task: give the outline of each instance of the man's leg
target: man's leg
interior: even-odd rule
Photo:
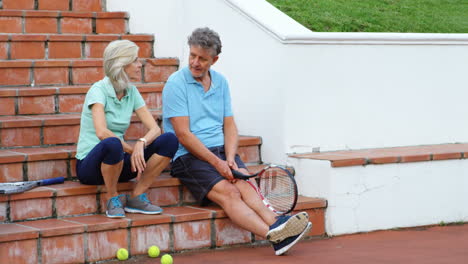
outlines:
[[[239,180],[234,184],[240,192],[243,201],[262,218],[265,223],[269,226],[276,222],[276,214],[265,206],[263,202],[255,190],[250,184],[243,180]]]
[[[237,188],[232,184],[225,180],[222,180],[215,185],[207,194],[207,198],[221,206],[229,217],[236,225],[261,237],[265,237],[269,230],[269,224],[265,223],[263,219],[242,200],[241,194]]]

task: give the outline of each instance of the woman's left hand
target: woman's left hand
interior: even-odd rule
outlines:
[[[138,175],[137,180],[146,168],[146,163],[144,157],[144,149],[145,143],[141,141],[137,141],[133,149],[133,152],[131,156],[131,161],[132,171],[134,172],[138,172]]]

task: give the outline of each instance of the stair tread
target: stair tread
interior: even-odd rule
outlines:
[[[434,145],[412,146],[386,148],[382,148],[355,150],[348,150],[313,153],[298,154],[290,155],[290,157],[302,159],[325,160],[331,161],[331,167],[359,166],[357,165],[377,164],[400,163],[419,161],[441,160],[454,159],[459,159],[468,157],[468,143],[463,144],[440,144]]]
[[[4,149],[0,149],[0,164],[5,163],[19,162],[28,161],[49,160],[54,159],[61,159],[65,158],[69,156],[74,157],[76,150],[76,145],[72,145],[68,146],[56,146],[44,147],[24,148]],[[244,140],[246,140],[250,143],[252,141],[250,135],[249,137],[239,136],[239,146],[244,146]]]
[[[138,41],[153,41],[155,36],[151,34],[135,33],[117,34],[113,33],[91,34],[86,33],[82,34],[58,33],[0,33],[0,40],[5,41],[68,41],[109,41],[119,39],[126,39]]]
[[[72,59],[66,58],[68,59],[32,59],[10,60],[0,60],[0,68],[12,68],[47,67],[95,67],[97,66],[102,67],[103,65],[103,58],[88,58]],[[179,66],[179,60],[175,58],[140,58],[143,65],[149,63],[154,66]]]
[[[327,206],[327,202],[325,199],[319,198],[307,197],[299,195],[298,200],[296,206],[294,210],[298,211],[303,210],[311,209],[326,208]],[[227,217],[227,216],[223,209],[217,205],[213,204],[211,205],[205,206],[195,205],[191,205],[187,206],[189,207],[197,209],[209,210],[214,212],[213,218],[223,218]]]
[[[102,12],[71,11],[40,10],[0,10],[0,17],[10,16],[15,17],[63,17],[86,18],[128,18],[129,16],[127,12],[116,11]]]
[[[44,126],[74,125],[80,124],[81,113],[65,113],[63,114],[51,114],[29,115],[18,115],[4,116],[0,116],[0,127],[3,128],[31,127]],[[150,110],[154,118],[160,118],[161,114],[161,110]],[[138,120],[137,116],[133,113],[131,121],[134,122]]]
[[[20,240],[42,237],[58,236],[72,234],[77,234],[85,232],[92,232],[140,226],[154,225],[168,223],[177,223],[227,217],[223,210],[219,206],[213,205],[207,207],[191,206],[166,207],[161,215],[126,214],[126,217],[121,219],[111,219],[102,214],[94,215],[68,217],[57,219],[34,220],[23,222],[2,224],[2,228],[0,228],[0,242]],[[300,196],[296,210],[313,209],[322,209],[326,206],[317,206],[318,203],[326,204],[325,200],[317,198],[310,198]]]
[[[81,195],[103,193],[107,192],[104,185],[86,185],[76,181],[66,181],[62,184],[58,184],[47,186],[43,186],[37,187],[22,193],[7,195],[0,195],[0,202],[31,199],[51,197],[59,197]],[[181,182],[177,178],[173,177],[167,172],[163,172],[160,176],[155,179],[150,188],[166,187],[173,186],[180,186]],[[133,180],[132,182],[118,183],[118,191],[120,192],[132,190],[136,184]],[[253,172],[266,165],[255,165],[247,167]],[[57,156],[46,156],[46,159],[56,158]],[[62,152],[59,157],[63,158],[64,154]],[[53,151],[50,151],[51,155],[52,155]],[[67,156],[69,153],[65,153]]]
[[[4,88],[0,88],[0,97],[30,96],[60,95],[75,94],[86,94],[91,85],[54,85],[52,86],[38,86],[34,87],[28,86],[15,86]],[[165,83],[157,82],[152,83],[137,83],[133,84],[139,89],[140,93],[151,92],[162,92],[163,87]]]

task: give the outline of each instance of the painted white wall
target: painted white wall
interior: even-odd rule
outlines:
[[[329,161],[324,161],[301,159],[291,159],[290,163],[294,164],[297,179],[301,193],[307,196],[327,198],[328,204],[325,218],[327,234],[332,235],[337,235],[402,227],[409,227],[436,224],[443,222],[447,223],[463,221],[468,221],[468,207],[463,205],[468,204],[468,180],[466,176],[468,169],[468,163],[464,160],[454,160],[377,165],[331,168]]]
[[[325,150],[462,142],[468,142],[468,122],[464,122],[468,114],[468,109],[464,104],[468,94],[468,34],[406,34],[384,33],[325,33],[311,32],[288,17],[263,0],[206,0],[202,1],[180,0],[165,1],[161,0],[107,0],[107,10],[112,11],[122,10],[130,12],[130,29],[132,33],[155,33],[155,56],[160,57],[179,57],[182,67],[187,64],[187,37],[195,27],[208,26],[219,32],[223,42],[223,52],[214,68],[224,74],[230,82],[235,115],[241,135],[257,135],[263,137],[262,156],[265,162],[286,163],[286,152],[297,152],[310,151],[315,147]]]

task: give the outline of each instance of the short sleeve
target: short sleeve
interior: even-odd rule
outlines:
[[[134,85],[132,88],[134,95],[134,106],[133,111],[134,111],[146,105],[145,102],[137,88]]]
[[[188,116],[189,114],[188,110],[187,95],[185,90],[182,86],[177,84],[174,82],[168,81],[163,90],[162,98],[163,104],[163,114],[164,118],[168,118],[182,116]]]
[[[106,104],[106,96],[101,85],[96,83],[96,84],[91,87],[86,96],[86,101],[85,103],[87,108],[88,108],[94,104],[97,103],[99,103],[105,106]]]
[[[224,117],[233,116],[232,108],[231,103],[231,99],[229,86],[226,80],[224,80],[224,84],[223,87],[224,91],[223,91],[224,109]]]

